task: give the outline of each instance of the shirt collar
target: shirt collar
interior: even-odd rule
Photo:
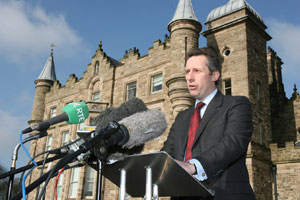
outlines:
[[[216,94],[218,90],[216,89],[201,101],[198,99],[196,99],[195,106],[196,108],[196,105],[200,102],[206,103],[204,104],[207,106],[209,104]]]

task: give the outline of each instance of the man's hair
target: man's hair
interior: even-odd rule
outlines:
[[[202,47],[204,48],[195,49],[191,49],[187,54],[186,61],[190,58],[194,56],[197,56],[202,55],[206,56],[208,63],[207,62],[208,69],[209,69],[211,73],[215,71],[219,71],[221,74],[221,66],[220,66],[218,54],[213,48],[209,47]]]

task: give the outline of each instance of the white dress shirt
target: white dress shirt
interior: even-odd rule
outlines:
[[[203,167],[200,162],[196,159],[193,159],[193,158],[187,162],[194,164],[196,168],[196,174],[193,175],[194,177],[200,181],[203,181],[207,179],[208,178]],[[201,108],[200,113],[201,119],[202,119],[207,108],[207,107],[216,94],[218,90],[216,88],[211,94],[204,98],[201,102],[205,103],[205,105]],[[197,99],[196,98],[195,107],[196,109],[196,105],[201,101]]]

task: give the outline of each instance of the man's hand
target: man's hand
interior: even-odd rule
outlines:
[[[196,173],[196,168],[194,164],[186,162],[178,161],[180,160],[175,160],[179,165],[185,169],[188,173],[192,175]]]

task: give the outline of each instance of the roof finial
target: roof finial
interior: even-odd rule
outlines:
[[[294,90],[293,88],[294,91],[292,95],[292,98],[291,99],[295,100],[298,96],[299,98],[299,93],[297,92],[297,88],[295,83],[294,85]]]
[[[293,96],[299,95],[297,91],[297,87],[295,83],[294,84],[294,90],[293,88],[294,91]]]
[[[53,42],[52,44],[50,44],[51,49],[51,53],[47,60],[41,73],[37,79],[38,80],[48,80],[53,81],[57,80],[56,77],[54,62],[53,56],[53,52],[55,45]]]
[[[51,45],[50,43],[51,51],[51,55],[53,55],[53,51],[55,47],[56,47],[54,43],[52,43]]]

